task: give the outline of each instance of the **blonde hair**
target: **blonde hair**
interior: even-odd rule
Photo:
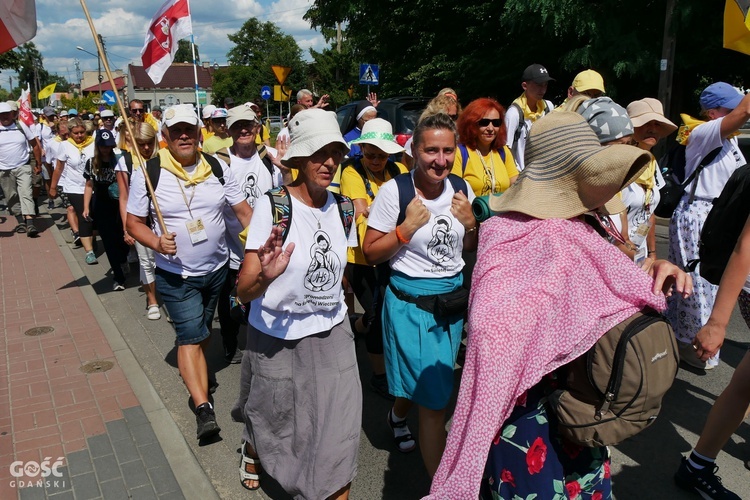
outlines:
[[[152,126],[145,122],[137,122],[130,117],[129,119],[134,135],[135,135],[134,140],[136,148],[138,141],[152,143],[152,158],[154,157],[159,149],[159,144],[156,132]],[[123,120],[119,128],[120,133],[118,146],[122,149],[130,149],[127,138],[127,128]],[[144,158],[145,161],[151,158]]]

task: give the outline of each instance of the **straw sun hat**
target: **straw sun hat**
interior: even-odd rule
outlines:
[[[366,122],[362,128],[361,135],[358,139],[352,140],[350,144],[370,144],[380,149],[384,152],[390,155],[403,152],[404,148],[397,143],[394,136],[391,124],[387,120],[380,118],[375,118]]]
[[[289,121],[290,144],[288,150],[280,162],[290,168],[297,168],[292,159],[299,157],[309,157],[322,148],[334,142],[339,143],[344,147],[344,153],[348,152],[349,148],[341,133],[335,113],[318,108],[310,108],[298,113]]]
[[[559,112],[550,114],[539,120],[531,128],[526,146],[526,166],[519,176],[518,181],[499,197],[492,197],[490,203],[491,209],[496,212],[520,212],[539,219],[569,219],[596,209],[608,214],[618,213],[626,209],[616,194],[639,177],[650,161],[650,154],[633,146],[621,145],[601,146],[595,133],[580,114],[572,112]]]

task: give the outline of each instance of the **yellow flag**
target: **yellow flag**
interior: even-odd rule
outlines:
[[[725,6],[724,17],[723,47],[729,49],[750,55],[750,17],[747,15],[750,10],[750,1],[746,0],[726,0]]]
[[[41,90],[38,94],[38,99],[44,99],[50,97],[54,92],[56,87],[56,83],[52,83]]]

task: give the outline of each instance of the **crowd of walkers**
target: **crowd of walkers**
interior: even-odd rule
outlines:
[[[654,214],[666,183],[652,149],[679,127],[664,116],[661,102],[648,96],[622,107],[607,96],[602,76],[591,69],[578,74],[558,108],[544,96],[552,78],[542,65],[532,64],[522,72],[522,94],[506,108],[493,98],[480,98],[463,105],[454,89],[444,88],[426,107],[406,144],[398,144],[390,122],[378,116],[378,97],[372,93],[356,107],[357,127],[343,135],[324,95],[316,104],[311,91],[301,90],[286,127],[273,142],[255,103],[204,107],[199,116],[190,104],[148,111],[142,101],[132,99],[123,118],[106,109],[93,117],[46,108],[32,128],[18,122],[13,103],[0,103],[0,182],[10,213],[18,216],[17,232],[36,237],[37,189],[46,182],[50,209],[61,200],[75,247],[83,247],[86,264],[97,265],[96,234],[101,240],[112,271],[114,291],[124,290],[130,263],[138,263],[147,319],[160,319],[160,301],[175,329],[178,367],[195,409],[198,440],[219,434],[205,354],[215,313],[219,316],[225,361],[241,364],[240,394],[230,416],[244,425],[239,475],[244,488],[257,490],[265,470],[295,499],[347,498],[356,473],[362,413],[362,393],[355,352],[355,335],[364,336],[371,371],[370,388],[394,403],[383,422],[397,452],[419,451],[432,482],[429,498],[611,498],[610,455],[606,446],[582,447],[563,438],[548,400],[564,369],[611,328],[642,310],[664,311],[672,325],[682,361],[703,371],[716,367],[730,313],[739,295],[742,315],[750,326],[750,226],[742,233],[720,288],[706,281],[687,264],[698,257],[701,228],[715,199],[733,172],[746,163],[734,136],[750,116],[750,100],[725,82],[710,85],[700,94],[701,119],[691,119],[684,132],[686,177],[701,166],[671,218],[669,255],[657,256]],[[674,475],[678,485],[708,498],[737,499],[716,474],[715,457],[744,417],[750,401],[750,358],[747,354],[710,414],[699,442]],[[446,433],[446,412],[454,390],[454,365],[465,344],[466,357],[450,434]],[[412,434],[407,419],[417,405],[419,435]],[[364,311],[360,317],[351,310],[354,296]],[[483,207],[492,217],[480,217],[471,205]]]

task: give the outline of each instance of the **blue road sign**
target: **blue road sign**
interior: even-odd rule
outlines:
[[[379,81],[379,70],[378,65],[372,64],[360,64],[360,74],[359,83],[363,85],[378,85]]]
[[[261,96],[264,100],[268,100],[271,98],[272,94],[271,88],[268,86],[263,86],[261,89]]]
[[[114,105],[116,102],[116,97],[113,91],[112,90],[108,90],[103,92],[102,96],[102,100],[105,104],[110,105]]]

